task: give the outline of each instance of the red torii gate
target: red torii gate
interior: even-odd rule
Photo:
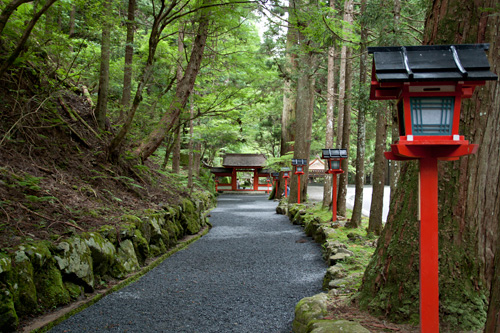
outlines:
[[[218,185],[218,191],[269,191],[268,184],[259,186],[259,178],[266,178],[270,177],[270,171],[263,169],[266,164],[266,158],[264,154],[225,154],[223,160],[222,167],[216,167],[210,168],[210,172],[214,174],[217,177],[231,177],[231,183],[224,184],[220,183]],[[238,189],[237,182],[237,172],[253,172],[253,186],[249,189]]]

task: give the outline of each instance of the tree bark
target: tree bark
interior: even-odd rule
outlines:
[[[134,46],[135,22],[136,0],[129,0],[128,5],[127,24],[126,22],[127,30],[126,42],[125,51],[125,58],[123,84],[122,97],[120,103],[122,107],[120,110],[120,119],[123,119],[124,115],[124,110],[127,110],[130,106],[131,93],[132,81],[132,76],[133,72],[132,70],[133,58]]]
[[[349,153],[350,147],[351,121],[351,94],[350,92],[352,88],[352,62],[348,60],[346,68],[346,76],[344,108],[344,118],[342,142],[342,148],[346,149]],[[337,211],[339,216],[346,216],[346,208],[347,190],[348,180],[349,162],[349,158],[341,160],[341,167],[344,173],[339,174],[337,203]],[[350,58],[351,54],[351,50],[349,47],[346,54],[347,58]]]
[[[347,55],[347,44],[343,43],[341,50],[340,64],[339,81],[339,98],[338,109],[337,138],[337,142],[336,144],[337,148],[343,148],[343,142],[344,121],[344,117],[345,113],[343,111],[345,107],[346,81]],[[343,20],[348,23],[352,23],[352,13],[353,9],[352,0],[346,0],[344,4],[344,11]]]
[[[176,133],[173,151],[172,164],[172,172],[177,174],[180,172],[181,144],[182,141],[180,116],[176,121]],[[177,82],[181,81],[184,74],[183,64],[184,52],[184,30],[181,24],[178,35],[178,49],[177,78]]]
[[[111,12],[112,0],[105,0],[103,3],[103,18],[104,20],[102,29],[101,52],[100,75],[99,79],[98,98],[95,112],[99,128],[103,129],[105,128],[107,109],[109,86],[109,72],[110,50],[110,45],[111,41],[110,37],[111,29],[111,25],[110,18],[112,14]]]
[[[333,148],[334,128],[334,116],[335,94],[335,47],[334,45],[328,48],[328,58],[327,81],[327,99],[326,122],[325,145],[325,149]],[[332,175],[325,173],[323,189],[323,201],[322,203],[323,207],[329,207],[332,203]],[[325,162],[325,172],[328,170],[328,166]],[[331,5],[334,9],[335,4],[332,0]]]
[[[383,227],[382,221],[383,215],[383,198],[385,181],[386,165],[387,163],[383,153],[386,149],[387,127],[387,112],[389,106],[388,103],[379,110],[377,114],[375,158],[373,170],[373,188],[369,220],[368,232],[380,235]]]
[[[209,14],[208,10],[203,10],[200,17],[198,29],[191,54],[189,62],[187,66],[182,80],[178,82],[176,90],[176,95],[173,101],[170,105],[167,111],[161,119],[158,125],[148,137],[140,143],[140,145],[133,152],[134,155],[145,161],[158,148],[165,136],[173,127],[181,112],[184,108],[191,93],[201,64],[208,34],[209,20]]]
[[[295,141],[295,129],[296,107],[297,100],[296,91],[292,78],[292,76],[297,72],[297,55],[295,52],[295,48],[297,44],[297,29],[291,19],[287,28],[287,37],[285,49],[284,83],[283,90],[283,105],[281,121],[281,135],[280,156],[284,156],[289,152],[293,151],[293,147],[290,142]],[[278,184],[277,199],[281,199],[281,194],[284,193],[285,187],[285,182],[282,178],[282,173],[280,173],[280,178]],[[294,13],[290,10],[289,15],[293,18]]]
[[[190,127],[190,134],[188,148],[189,159],[188,162],[188,187],[191,191],[193,187],[193,171],[194,167],[193,156],[193,144],[194,124],[193,120],[194,112],[194,107],[192,103],[192,99],[191,97],[190,114],[190,119],[189,123]]]
[[[477,88],[471,99],[462,102],[460,132],[468,141],[480,145],[477,153],[454,162],[440,162],[438,166],[439,182],[439,282],[441,321],[451,326],[453,331],[471,331],[481,329],[486,321],[488,290],[499,291],[498,278],[495,274],[494,254],[499,244],[498,235],[500,220],[500,140],[498,125],[500,121],[500,86],[498,80]],[[408,320],[418,312],[418,228],[417,213],[418,205],[417,168],[415,162],[403,162],[399,183],[392,202],[389,217],[378,243],[376,251],[365,272],[359,295],[360,305],[380,314],[386,314],[390,319],[400,321]],[[480,43],[490,42],[489,59],[494,71],[500,67],[499,42],[499,17],[482,9],[496,7],[498,1],[482,0],[471,3],[465,0],[435,0],[426,20],[424,44]],[[487,332],[495,332],[499,312],[497,295],[493,292],[486,324]]]
[[[357,131],[357,149],[356,164],[355,187],[355,197],[352,216],[350,222],[346,223],[346,227],[357,228],[361,227],[362,217],[362,210],[364,183],[364,172],[365,154],[366,124],[367,90],[366,84],[367,76],[366,66],[367,60],[366,51],[366,47],[368,32],[366,25],[362,23],[360,31],[360,76],[358,108]],[[362,0],[360,8],[360,16],[363,17],[366,11],[366,4],[367,0]]]
[[[311,135],[314,94],[314,79],[315,55],[311,52],[307,50],[310,46],[310,42],[305,37],[299,30],[298,34],[299,44],[303,47],[298,66],[297,93],[296,119],[295,130],[295,137],[294,154],[293,158],[298,159],[305,159],[309,160],[310,150],[310,139]],[[291,180],[289,180],[290,188],[289,203],[298,203],[298,191],[301,193],[301,202],[306,202],[306,195],[308,172],[308,168],[305,168],[304,173],[301,177],[301,187],[298,189],[298,176],[292,172]]]

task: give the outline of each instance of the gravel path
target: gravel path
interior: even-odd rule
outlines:
[[[322,278],[326,268],[321,258],[320,247],[304,235],[301,228],[290,224],[287,217],[275,213],[276,202],[268,201],[265,195],[226,194],[219,197],[218,206],[211,214],[210,221],[213,225],[212,231],[185,249],[173,255],[136,282],[114,293],[55,327],[51,332],[87,332],[91,331],[138,332],[290,332],[295,305],[301,298],[313,295],[321,291]]]

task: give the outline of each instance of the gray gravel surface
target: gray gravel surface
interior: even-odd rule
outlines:
[[[265,195],[226,194],[219,197],[217,208],[211,212],[210,222],[214,225],[209,234],[170,257],[136,282],[108,296],[52,329],[52,332],[76,332],[101,331],[124,332],[290,332],[296,303],[303,297],[311,296],[321,291],[322,279],[326,268],[321,258],[320,247],[304,235],[302,228],[290,224],[287,217],[275,213],[276,202],[268,201]]]

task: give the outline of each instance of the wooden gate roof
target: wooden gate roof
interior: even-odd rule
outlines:
[[[226,168],[237,167],[263,168],[266,164],[266,158],[264,154],[225,154],[222,165]]]

